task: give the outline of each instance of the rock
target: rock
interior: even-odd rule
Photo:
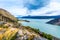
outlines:
[[[45,23],[49,24],[58,25],[60,25],[60,18],[56,19],[54,19],[47,22]]]

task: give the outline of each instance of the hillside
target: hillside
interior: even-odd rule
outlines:
[[[4,9],[0,8],[0,14],[6,17],[11,19],[12,20],[16,20],[14,21],[18,20],[9,12]]]

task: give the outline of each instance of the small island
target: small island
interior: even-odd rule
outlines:
[[[24,22],[29,22],[31,21],[25,20],[19,20],[17,21]]]

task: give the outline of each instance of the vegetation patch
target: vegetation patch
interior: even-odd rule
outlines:
[[[49,40],[52,40],[53,36],[52,38],[52,35],[42,32],[38,29],[34,28],[32,28],[29,26],[23,26],[27,29],[29,29],[33,31],[43,37]]]

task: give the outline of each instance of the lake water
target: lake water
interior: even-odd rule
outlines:
[[[35,28],[40,29],[40,31],[41,31],[54,36],[58,38],[60,38],[60,26],[48,24],[45,23],[51,20],[53,19],[22,19],[25,20],[29,20],[31,22],[20,22],[25,26],[29,26]]]

